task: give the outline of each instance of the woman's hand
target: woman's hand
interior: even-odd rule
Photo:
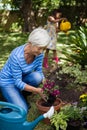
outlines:
[[[42,84],[45,84],[46,83],[46,79],[45,77],[42,81]]]
[[[26,91],[31,92],[36,94],[37,92],[42,98],[42,99],[46,101],[46,97],[44,93],[43,95],[43,89],[41,88],[37,88],[26,84],[25,88],[23,89]]]
[[[44,101],[48,101],[46,100],[46,96],[43,92],[43,89],[41,88],[37,88],[37,92],[41,97]]]

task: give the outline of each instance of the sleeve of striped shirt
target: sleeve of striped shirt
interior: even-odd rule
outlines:
[[[17,57],[18,56],[12,55],[10,65],[11,63],[11,69],[14,81],[14,82],[16,86],[17,87],[22,90],[23,90],[26,84],[26,82],[25,84],[22,80],[22,71],[20,67],[19,61]]]

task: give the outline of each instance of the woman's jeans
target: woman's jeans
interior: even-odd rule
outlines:
[[[7,101],[16,105],[21,106],[27,113],[28,111],[28,109],[29,107],[24,97],[23,96],[22,92],[15,86],[13,85],[9,85],[5,87],[1,87],[1,90],[4,97]],[[28,84],[35,87],[38,87],[42,80],[42,77],[40,73],[38,72],[33,72],[29,74],[28,74],[25,76],[23,76],[23,81]]]

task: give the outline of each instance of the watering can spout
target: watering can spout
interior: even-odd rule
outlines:
[[[44,119],[44,116],[42,115],[38,117],[38,118],[31,122],[25,121],[23,124],[22,129],[25,130],[34,130],[34,129],[39,122]]]
[[[52,106],[47,113],[45,113],[42,115],[41,115],[33,121],[31,122],[26,122],[23,124],[24,128],[24,130],[28,130],[29,129],[30,130],[34,130],[34,129],[39,122],[45,118],[49,118],[50,119],[54,113],[54,107]],[[26,128],[27,129],[25,129],[25,128]]]

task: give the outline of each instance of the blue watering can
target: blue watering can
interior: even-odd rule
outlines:
[[[27,119],[27,116],[25,110],[18,106],[16,106],[13,104],[6,102],[1,102],[0,100],[0,130],[34,130],[34,129],[39,122],[45,118],[50,118],[54,113],[54,107],[52,106],[48,112],[42,115],[41,115],[33,121],[31,122],[29,122],[25,119]]]

